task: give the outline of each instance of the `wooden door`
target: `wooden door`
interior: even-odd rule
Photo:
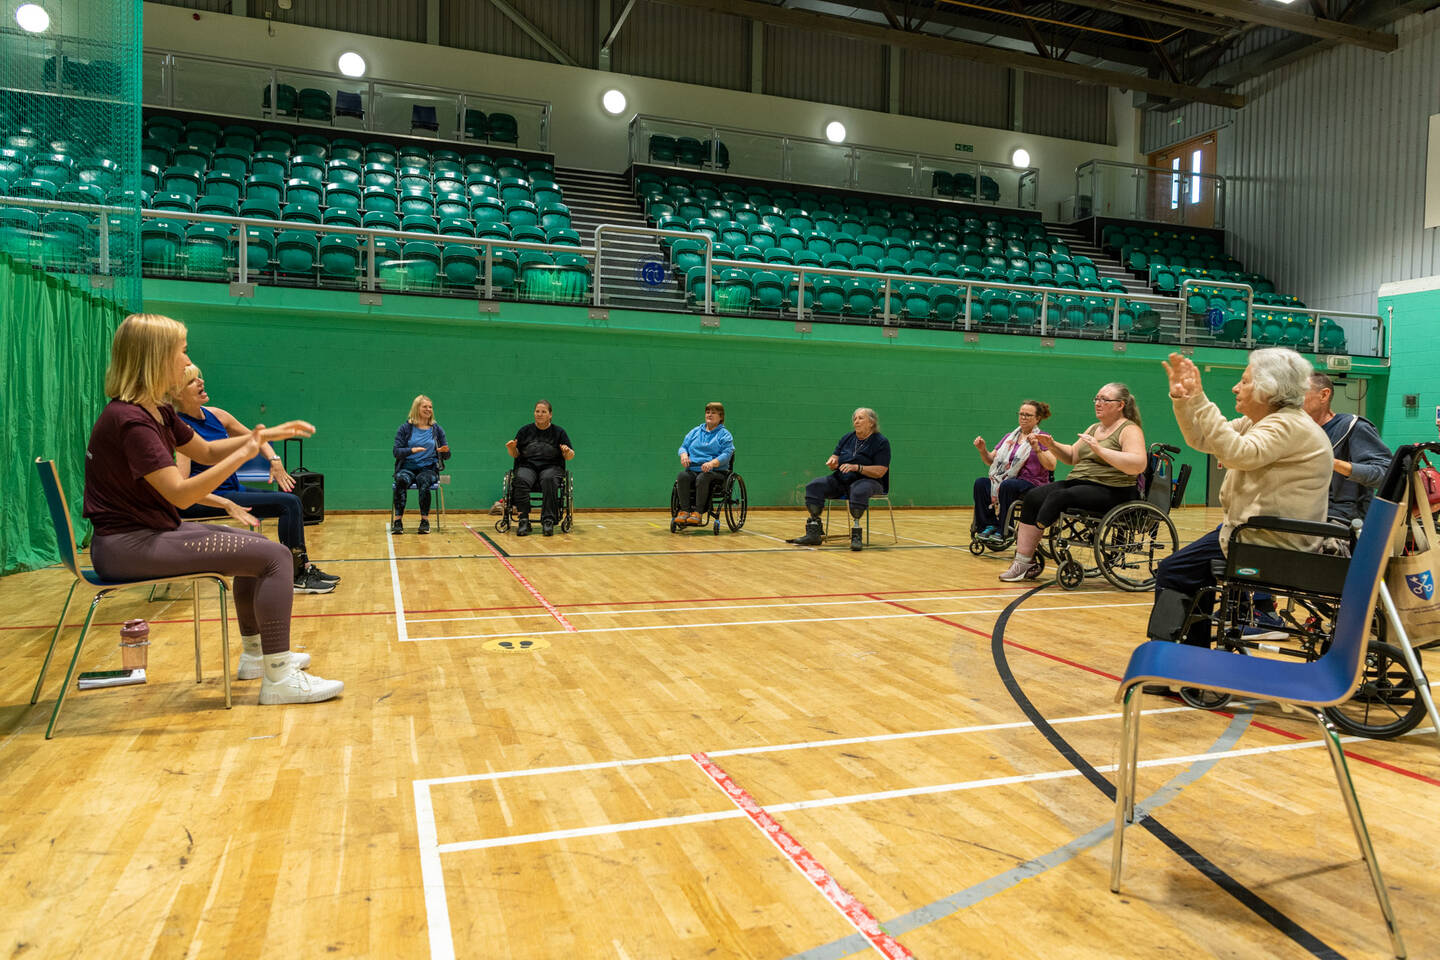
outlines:
[[[1211,227],[1215,225],[1215,180],[1199,175],[1216,173],[1217,133],[1211,132],[1151,154],[1149,167],[1171,171],[1170,176],[1155,173],[1150,192],[1150,219],[1187,226]]]

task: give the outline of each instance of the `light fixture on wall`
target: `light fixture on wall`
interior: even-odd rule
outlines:
[[[15,19],[18,25],[24,30],[31,33],[37,33],[45,31],[50,26],[50,18],[48,14],[40,5],[32,3],[24,3],[16,10]]]
[[[1018,148],[1013,151],[1011,159],[1012,166],[1017,168],[1024,169],[1030,167],[1030,156],[1027,150],[1023,148]]]
[[[357,52],[349,51],[341,54],[338,60],[338,67],[341,73],[347,77],[358,78],[365,74],[367,66],[363,57]]]
[[[602,95],[602,105],[605,111],[612,115],[618,115],[625,111],[627,104],[627,98],[619,89],[609,89]]]
[[[845,141],[847,133],[844,124],[838,121],[831,121],[826,126],[824,130],[825,136],[830,142],[837,143],[841,143]]]

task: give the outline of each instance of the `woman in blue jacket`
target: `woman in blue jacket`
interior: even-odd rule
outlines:
[[[392,534],[403,534],[402,518],[411,484],[417,486],[420,517],[417,533],[429,534],[428,519],[431,489],[438,481],[439,472],[451,454],[443,428],[434,420],[433,403],[429,397],[420,394],[413,400],[408,418],[397,430],[393,451],[395,460]]]
[[[734,445],[733,437],[723,425],[725,415],[723,403],[711,402],[705,405],[704,423],[694,428],[687,434],[678,450],[681,468],[676,480],[679,502],[679,512],[674,521],[679,524],[702,526],[710,507],[712,486],[728,470],[733,459]]]

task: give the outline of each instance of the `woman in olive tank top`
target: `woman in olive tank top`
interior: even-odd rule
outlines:
[[[1014,562],[998,579],[1008,583],[1037,577],[1040,569],[1034,558],[1044,527],[1049,527],[1067,509],[1102,513],[1138,495],[1136,479],[1146,469],[1147,449],[1134,397],[1123,383],[1108,383],[1099,390],[1093,401],[1097,421],[1077,436],[1073,444],[1065,444],[1048,437],[1032,435],[1031,444],[1052,451],[1058,460],[1074,467],[1066,479],[1031,489],[1022,499]]]

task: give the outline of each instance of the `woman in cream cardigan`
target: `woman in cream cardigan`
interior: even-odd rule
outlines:
[[[1238,419],[1228,420],[1203,391],[1199,369],[1190,359],[1174,352],[1163,365],[1168,375],[1175,416],[1187,443],[1198,452],[1213,454],[1227,469],[1220,493],[1223,517],[1221,525],[1161,562],[1156,569],[1156,593],[1169,589],[1191,598],[1215,583],[1210,561],[1224,557],[1231,531],[1252,517],[1264,515],[1319,522],[1325,522],[1333,457],[1326,435],[1304,411],[1303,403],[1313,366],[1293,350],[1277,347],[1253,350],[1241,380],[1232,388]],[[1288,549],[1309,549],[1308,539],[1291,534],[1270,533],[1258,538]],[[1193,624],[1183,642],[1208,646],[1210,642],[1209,622],[1203,621]],[[1204,597],[1198,609],[1208,614],[1214,597]]]

